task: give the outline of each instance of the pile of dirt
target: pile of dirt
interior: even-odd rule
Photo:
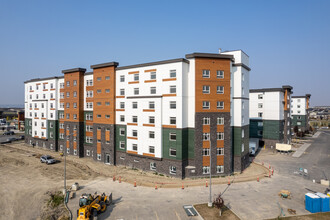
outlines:
[[[38,219],[47,220],[69,220],[70,218],[67,210],[64,205],[64,195],[59,191],[49,191],[45,194],[47,195],[47,199],[45,199],[45,202],[42,208],[40,218]]]

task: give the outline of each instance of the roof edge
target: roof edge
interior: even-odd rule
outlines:
[[[146,63],[131,65],[127,66],[117,67],[116,70],[120,70],[134,68],[150,66],[154,65],[158,65],[171,63],[180,62],[184,62],[189,64],[189,61],[183,58],[178,58],[176,59],[172,59],[168,60],[158,61],[154,62]]]
[[[74,69],[70,69],[62,70],[62,72],[63,74],[75,72],[86,72],[86,69],[84,68],[72,68]]]
[[[108,63],[104,63],[92,65],[89,67],[92,69],[94,69],[107,67],[114,66],[116,67],[120,64],[117,62],[106,62]]]

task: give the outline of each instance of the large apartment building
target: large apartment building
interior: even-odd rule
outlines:
[[[121,66],[116,62],[105,63],[91,66],[92,72],[88,72],[82,68],[63,70],[63,76],[40,79],[33,79],[25,82],[26,143],[35,145],[57,151],[66,151],[68,155],[80,157],[89,157],[107,164],[127,166],[145,170],[151,170],[161,173],[182,178],[207,175],[211,171],[213,175],[223,175],[242,170],[248,165],[249,115],[249,57],[241,50],[222,52],[218,54],[198,53],[188,54],[183,58],[126,66]]]
[[[293,129],[296,125],[298,129],[298,130],[303,132],[309,129],[309,120],[308,111],[309,107],[311,94],[307,94],[304,96],[292,96],[291,103],[291,113],[292,123],[292,127]]]
[[[275,88],[253,89],[250,90],[250,138],[257,138],[263,142],[262,145],[265,145],[267,147],[275,147],[277,143],[283,143],[287,144],[291,143],[291,120],[290,107],[292,90],[292,86],[282,86],[282,88]]]

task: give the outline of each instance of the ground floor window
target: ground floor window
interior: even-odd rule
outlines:
[[[86,150],[86,156],[90,156],[90,150]]]
[[[30,140],[30,145],[32,145],[32,140]]]
[[[217,166],[217,173],[224,173],[224,166]]]
[[[119,146],[120,149],[125,149],[125,142],[124,141],[120,141]]]
[[[70,148],[67,148],[67,154],[71,153],[70,152]]]
[[[78,150],[74,149],[74,155],[77,155],[77,151]]]
[[[60,145],[60,149],[62,152],[63,148],[63,145]]]
[[[169,155],[173,157],[176,157],[176,149],[170,148],[169,151]]]
[[[174,166],[170,166],[169,169],[170,174],[176,174],[176,167]]]
[[[202,170],[203,168],[203,174],[209,174],[210,172],[210,167],[208,166],[203,166]]]
[[[53,149],[53,144],[50,144],[50,149]]]
[[[150,170],[156,170],[156,163],[155,162],[151,162],[150,165]]]
[[[101,154],[97,154],[97,160],[101,160]]]
[[[224,148],[217,148],[217,155],[224,155]]]
[[[46,144],[44,142],[43,144],[43,148],[46,148]]]

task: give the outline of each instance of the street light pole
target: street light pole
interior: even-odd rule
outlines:
[[[212,163],[211,162],[212,148],[211,149],[212,145],[211,138],[210,139],[210,167],[209,174],[210,172],[210,177],[209,182],[210,180],[209,185],[209,190],[210,190],[209,194],[209,198],[208,207],[212,207],[213,206],[212,202],[211,189],[211,167]]]

